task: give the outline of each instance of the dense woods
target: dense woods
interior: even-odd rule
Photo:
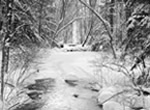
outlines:
[[[7,109],[8,110],[16,104],[15,101],[21,99],[17,95],[21,93],[24,86],[24,82],[30,77],[31,73],[28,72],[38,56],[37,54],[41,49],[50,48],[62,48],[66,45],[73,46],[79,45],[78,48],[72,48],[68,51],[78,51],[79,47],[86,51],[93,51],[97,52],[101,51],[111,53],[114,59],[118,59],[121,61],[125,60],[128,56],[132,57],[132,62],[134,57],[136,60],[132,67],[131,65],[131,70],[134,70],[141,62],[144,68],[146,68],[145,59],[149,57],[150,53],[150,0],[0,0],[0,49],[2,54],[1,61],[1,78],[0,82],[1,86],[1,99],[0,106],[3,106],[2,109]],[[144,78],[147,82],[148,78],[148,74],[143,72],[139,78]],[[132,75],[131,79],[136,86],[140,84],[141,79],[138,79],[138,83],[134,83]]]

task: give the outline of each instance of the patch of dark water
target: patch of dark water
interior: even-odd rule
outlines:
[[[37,110],[44,106],[46,102],[46,98],[43,97],[48,93],[52,92],[52,91],[55,86],[55,79],[50,78],[46,78],[44,79],[36,79],[34,84],[31,84],[24,88],[28,89],[27,90],[27,93],[26,93],[29,97],[32,100],[24,104],[18,106],[11,110]]]

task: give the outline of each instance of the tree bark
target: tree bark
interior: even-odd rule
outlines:
[[[65,16],[66,3],[65,0],[62,0],[62,4],[60,16],[60,19],[55,31],[52,37],[53,41],[52,40],[51,46],[55,45],[58,46],[55,42],[52,42],[56,40],[55,39],[57,36],[57,32],[58,32],[60,28],[62,23],[63,23]]]
[[[84,48],[84,46],[88,40],[92,30],[94,21],[93,20],[93,11],[92,13],[90,10],[89,15],[91,15],[91,18],[89,24],[89,26],[90,24],[89,29],[86,35],[86,38],[82,45]],[[92,0],[94,1],[89,0],[89,4],[94,10],[97,0]]]
[[[73,40],[72,38],[74,44],[77,44],[78,40],[77,41],[78,37],[77,39],[78,36],[77,32],[78,34],[77,30],[78,32],[78,23],[79,22],[75,21],[73,23],[72,34],[73,32],[73,38],[72,36]]]
[[[90,25],[88,32],[86,36],[86,38],[83,43],[82,46],[84,47],[86,43],[87,42],[91,32],[92,28],[92,22],[91,20]]]
[[[42,12],[43,12],[43,2],[40,0],[39,2],[40,2],[40,10],[39,10],[40,15],[39,15],[39,26],[38,26],[38,31],[40,36],[41,35],[41,28],[42,28]],[[41,1],[41,2],[40,1]]]
[[[111,32],[113,32],[114,20],[114,14],[113,16],[114,12],[114,6],[115,0],[111,0],[111,4],[110,15],[110,22],[111,28]]]
[[[6,3],[7,12],[6,13],[6,22],[7,20],[6,25],[6,34],[3,41],[2,50],[2,59],[1,74],[1,99],[3,103],[4,101],[4,89],[5,85],[4,81],[5,83],[4,78],[6,73],[8,73],[9,58],[9,53],[10,39],[11,39],[10,35],[12,28],[11,24],[12,20],[11,21],[12,17],[12,14],[13,0],[7,0]]]
[[[3,18],[2,11],[2,5],[1,0],[0,1],[0,32],[2,29],[3,23],[2,16]]]

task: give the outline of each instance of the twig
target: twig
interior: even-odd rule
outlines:
[[[12,88],[16,87],[12,84],[5,82],[5,85],[7,85]],[[1,80],[0,82],[1,84]]]

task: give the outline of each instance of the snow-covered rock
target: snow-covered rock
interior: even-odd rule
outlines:
[[[122,95],[121,94],[117,101],[118,102],[124,105],[129,106],[132,108],[146,108],[146,109],[150,108],[150,96],[143,96],[141,95],[139,96],[133,93],[126,93]]]
[[[0,101],[0,110],[2,110],[2,108],[3,104],[1,100]]]
[[[125,103],[124,104],[129,106],[133,108],[150,108],[150,104],[149,106],[150,102],[150,97],[148,96],[144,96],[140,95],[140,96],[133,94],[128,94],[128,96],[126,95],[122,96],[125,98],[121,99],[123,100],[119,102]]]
[[[131,106],[134,108],[138,108],[142,107],[148,109],[146,110],[150,110],[150,96],[141,96],[143,95],[139,96],[133,97],[134,101],[134,104]]]
[[[98,103],[101,104],[107,100],[109,100],[107,99],[112,100],[114,99],[112,98],[111,97],[115,94],[111,92],[104,92],[98,96]],[[111,98],[111,99],[110,99],[108,98]]]
[[[100,94],[104,92],[109,92],[116,93],[117,89],[116,87],[112,86],[108,87],[104,87],[100,90],[99,94],[100,92]]]
[[[103,106],[103,110],[130,110],[130,108],[120,104],[118,102],[112,101],[108,101],[104,103]]]
[[[128,106],[132,106],[135,102],[135,97],[134,99],[135,95],[131,93],[126,93],[121,95],[120,95],[117,100],[117,102],[119,102],[121,104]]]
[[[144,97],[142,96],[135,96],[133,97],[134,101],[134,102],[132,106],[133,107],[135,108],[144,107]]]
[[[117,89],[115,87],[105,87],[103,88],[99,91],[99,95],[98,95],[98,103],[101,104],[107,100],[109,99],[109,100],[115,100],[115,97],[114,98],[111,98],[113,96],[117,93]],[[109,98],[110,98],[110,99]]]
[[[148,108],[150,109],[150,96],[145,96],[144,99],[144,104],[145,108],[149,109]]]

